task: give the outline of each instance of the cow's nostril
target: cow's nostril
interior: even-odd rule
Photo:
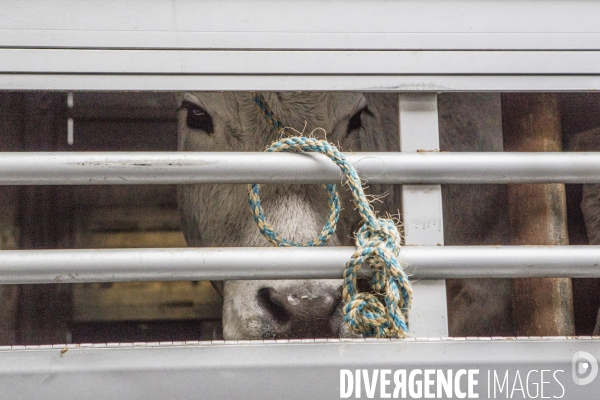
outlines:
[[[258,291],[257,298],[258,302],[262,309],[268,312],[277,323],[282,325],[288,323],[291,317],[290,313],[278,298],[274,296],[275,290],[272,288],[263,288]]]

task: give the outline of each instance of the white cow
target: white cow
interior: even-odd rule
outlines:
[[[214,283],[224,297],[223,332],[225,339],[257,339],[349,336],[349,331],[341,319],[341,280],[228,281]],[[262,93],[273,113],[284,125],[309,132],[322,127],[327,133],[327,140],[348,151],[398,151],[398,104],[396,94],[300,92]],[[179,149],[183,151],[262,151],[277,139],[277,133],[255,104],[251,93],[216,93],[196,92],[183,95],[178,116]],[[190,246],[270,246],[256,227],[246,202],[247,185],[206,184],[180,186],[179,200],[186,240]],[[444,186],[444,219],[446,244],[507,244],[507,219],[502,213],[506,203],[503,186],[489,185]],[[439,97],[441,150],[470,151],[502,151],[502,144],[499,94],[444,94]],[[448,290],[450,334],[455,335],[511,335],[510,283],[506,280],[476,280],[449,281]],[[283,237],[295,241],[311,240],[321,230],[327,211],[327,192],[319,185],[262,185],[261,201],[269,220]],[[343,209],[337,231],[330,239],[329,245],[353,245],[352,233],[357,229],[358,215],[351,204],[348,193],[341,193]],[[375,203],[376,210],[397,213],[399,202],[399,186],[370,185],[370,194],[389,193],[382,203]]]

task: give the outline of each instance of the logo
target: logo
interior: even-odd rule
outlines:
[[[592,382],[596,377],[598,373],[598,363],[594,356],[587,352],[579,351],[574,354],[572,360],[572,377],[575,384],[580,385],[586,385]]]

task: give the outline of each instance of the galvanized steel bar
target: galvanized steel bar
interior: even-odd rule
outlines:
[[[391,340],[387,339],[322,339],[227,342],[185,342],[20,346],[0,348],[0,398],[21,399],[57,400],[77,398],[110,400],[128,398],[177,399],[243,399],[250,398],[273,399],[406,398],[516,398],[525,393],[524,398],[557,398],[573,400],[598,398],[597,361],[600,357],[600,338],[533,337],[533,338],[460,338]],[[450,389],[442,389],[439,374],[450,375]],[[354,385],[349,385],[348,375],[352,375]],[[356,369],[361,376],[357,386]]]
[[[320,183],[337,182],[341,180],[341,171],[326,157],[319,154],[260,153],[254,152],[230,153],[201,152],[197,153],[185,152],[52,152],[20,153],[0,152],[0,185],[175,184],[210,183]],[[600,183],[600,153],[452,153],[422,152],[414,154],[406,154],[394,152],[373,153],[345,153],[358,170],[361,177],[375,183],[435,184],[498,183]]]
[[[0,284],[30,283],[148,281],[254,279],[332,279],[341,278],[345,264],[354,251],[353,247],[285,248],[175,248],[163,249],[9,250],[0,252]],[[404,246],[400,258],[408,263],[407,272],[415,279],[472,278],[494,277],[499,278],[532,277],[600,277],[600,246]]]

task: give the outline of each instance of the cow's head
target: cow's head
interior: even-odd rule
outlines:
[[[223,329],[225,339],[260,339],[347,336],[348,332],[341,313],[341,280],[326,280],[232,281],[216,282],[215,286],[224,296]],[[323,132],[327,132],[327,140],[338,145],[346,151],[361,151],[385,148],[397,138],[393,128],[397,111],[385,109],[394,106],[394,96],[372,97],[358,93],[288,92],[284,93],[263,93],[264,98],[273,113],[283,125],[309,134],[317,128],[323,128],[313,134],[324,139]],[[252,93],[213,93],[200,92],[183,94],[178,115],[179,151],[264,151],[277,137],[277,132],[256,105]],[[179,200],[186,240],[190,246],[220,247],[239,246],[270,246],[258,230],[247,204],[247,185],[206,184],[180,186]],[[270,222],[283,237],[296,242],[306,241],[314,238],[322,228],[328,211],[327,193],[321,185],[263,185],[261,189],[261,203]],[[337,231],[329,241],[329,245],[353,245],[352,229],[359,219],[347,195],[342,195],[342,211]],[[392,134],[388,141],[382,131],[390,130]],[[388,121],[382,120],[388,115],[393,118]],[[383,128],[387,124],[393,126],[389,129]]]

